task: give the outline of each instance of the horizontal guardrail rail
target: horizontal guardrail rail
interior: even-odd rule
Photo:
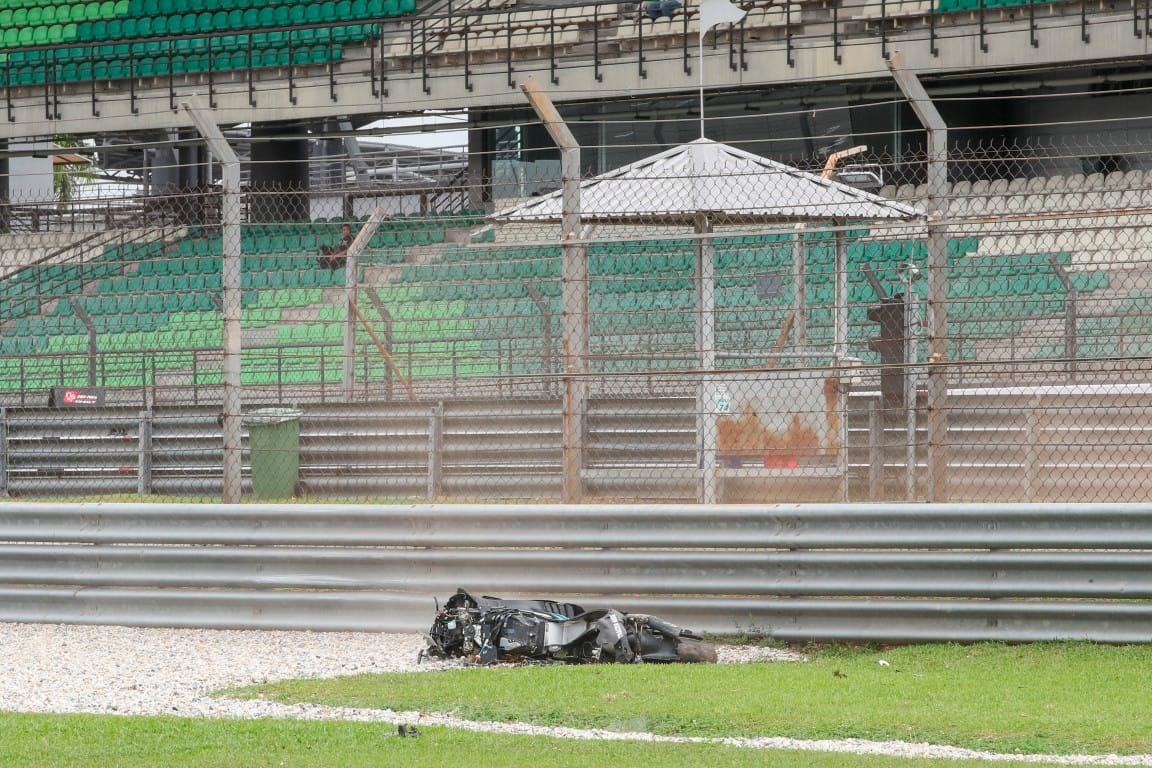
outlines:
[[[884,548],[939,549],[1152,549],[1152,504],[1124,504],[758,505],[600,505],[510,504],[378,505],[69,504],[23,502],[0,505],[0,541],[39,541],[99,543],[277,545],[436,547],[656,548],[697,549],[721,548],[836,549]]]
[[[592,607],[610,605],[627,611],[654,613],[686,626],[713,632],[761,631],[782,640],[944,641],[1088,639],[1101,642],[1148,642],[1152,634],[1152,504],[848,505],[309,505],[61,504],[17,502],[0,504],[0,620],[333,630],[419,631],[430,625],[435,603],[461,587],[476,593],[564,598]]]
[[[1114,553],[1106,559],[1080,553],[1018,553],[732,552],[630,551],[617,562],[600,550],[571,552],[439,550],[354,550],[350,548],[221,548],[212,555],[212,569],[202,569],[205,554],[197,547],[117,547],[117,567],[111,571],[103,546],[53,546],[0,546],[0,583],[84,584],[98,586],[407,590],[414,586],[437,593],[456,591],[463,573],[482,573],[484,586],[491,591],[524,590],[524,570],[535,569],[534,588],[550,592],[579,592],[597,594],[619,594],[624,583],[635,594],[886,596],[896,589],[909,596],[1001,598],[1008,597],[1076,598],[1152,598],[1152,553]]]

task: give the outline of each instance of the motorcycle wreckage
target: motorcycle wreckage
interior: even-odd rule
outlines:
[[[699,635],[654,616],[622,613],[613,609],[585,610],[579,605],[548,600],[511,600],[488,596],[475,597],[460,588],[437,612],[427,637],[427,655],[442,658],[463,658],[479,664],[491,664],[501,661],[548,661],[572,663],[695,662],[716,662],[716,649]]]

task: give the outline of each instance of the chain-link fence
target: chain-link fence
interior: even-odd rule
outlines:
[[[399,174],[367,185],[324,158],[325,183],[313,191],[245,187],[239,227],[224,226],[218,186],[174,194],[120,184],[100,193],[9,200],[0,268],[0,490],[19,497],[221,497],[227,452],[240,450],[244,494],[262,498],[775,501],[829,500],[1124,501],[1147,499],[1152,445],[1152,269],[1148,257],[1152,164],[1144,152],[1052,142],[1043,146],[951,147],[947,199],[928,200],[922,154],[857,154],[825,168],[824,156],[786,164],[702,139],[662,151],[582,184],[578,224],[563,199],[557,163],[523,162],[513,184],[463,173],[464,159],[440,177]],[[929,289],[931,227],[945,250],[945,302],[935,301]],[[224,273],[239,266],[239,339],[228,332]],[[222,424],[240,418],[244,444],[229,447]],[[223,413],[229,387],[238,392],[241,413]],[[945,399],[929,399],[932,376],[944,381]],[[225,359],[238,353],[241,369],[232,380]],[[942,310],[946,339],[929,338]],[[492,162],[508,178],[509,152]]]

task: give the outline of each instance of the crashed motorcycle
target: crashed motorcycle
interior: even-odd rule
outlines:
[[[502,661],[545,661],[569,663],[716,662],[716,649],[699,635],[654,616],[623,613],[613,609],[585,610],[579,605],[548,600],[516,600],[487,596],[475,597],[461,588],[439,608],[427,635],[426,655],[441,658],[462,658],[477,664],[492,664]]]

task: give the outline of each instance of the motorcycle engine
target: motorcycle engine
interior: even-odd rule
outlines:
[[[480,637],[481,627],[477,621],[478,615],[473,617],[473,612],[466,608],[456,608],[439,611],[428,635],[430,641],[429,652],[442,657],[471,656],[477,652],[482,642]]]

